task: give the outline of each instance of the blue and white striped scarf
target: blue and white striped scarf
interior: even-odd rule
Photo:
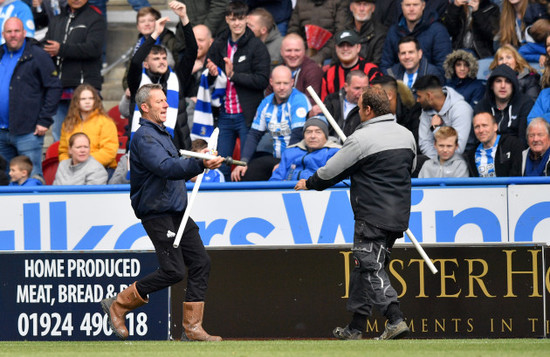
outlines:
[[[174,130],[177,120],[179,100],[179,82],[177,76],[170,67],[167,68],[170,72],[167,82],[167,102],[169,106],[167,112],[167,120],[163,123],[167,130],[173,138],[174,134]],[[142,117],[137,105],[136,103],[133,115],[131,133],[131,137],[136,132],[140,125],[138,120]],[[150,84],[152,83],[144,68],[142,72],[142,76],[140,84],[140,87],[146,84]]]
[[[496,177],[495,164],[495,160],[496,152],[500,137],[500,135],[497,135],[494,145],[486,150],[481,142],[475,152],[475,163],[480,177]]]
[[[191,134],[191,139],[193,140],[199,138],[208,140],[211,135],[214,128],[214,120],[212,112],[212,107],[220,107],[226,90],[227,78],[224,72],[218,67],[218,75],[212,87],[208,85],[208,69],[206,69],[201,73],[199,88],[197,94],[197,100],[193,120],[193,126]]]

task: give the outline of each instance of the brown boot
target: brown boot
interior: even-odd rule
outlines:
[[[183,324],[184,330],[182,334],[182,341],[220,341],[223,339],[219,336],[211,336],[202,327],[204,308],[204,302],[183,302]]]
[[[123,291],[116,295],[115,297],[103,299],[101,303],[103,310],[108,316],[109,325],[116,336],[123,340],[127,339],[129,333],[125,325],[125,317],[128,312],[145,304],[149,301],[142,299],[137,290],[134,283]]]

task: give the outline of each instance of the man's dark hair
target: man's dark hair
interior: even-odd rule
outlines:
[[[378,84],[385,88],[386,88],[390,87],[397,91],[397,80],[390,76],[376,76],[370,83],[370,85],[374,85]]]
[[[191,151],[198,152],[199,152],[208,147],[208,144],[206,140],[202,139],[199,138],[192,141]]]
[[[413,36],[412,36],[408,35],[410,36],[405,36],[401,38],[398,42],[398,48],[399,50],[399,45],[406,43],[413,42],[415,45],[417,51],[421,49],[421,47],[419,41]]]
[[[413,90],[417,91],[421,90],[438,89],[442,89],[442,85],[439,78],[437,76],[431,75],[426,75],[419,78],[414,82],[413,86]]]
[[[167,51],[165,47],[161,45],[156,45],[156,44],[152,46],[150,51],[149,54],[154,54],[152,55],[161,54],[167,54]]]
[[[360,99],[363,108],[369,106],[375,115],[375,116],[379,116],[391,113],[390,104],[386,92],[382,89],[377,88],[373,87],[367,87],[363,93]]]
[[[350,84],[353,77],[357,77],[362,78],[368,77],[363,71],[359,70],[353,70],[347,73],[345,80],[345,83]]]
[[[236,18],[242,18],[247,15],[249,9],[247,4],[242,1],[238,0],[236,1],[232,1],[227,5],[225,13],[225,16],[233,16]]]

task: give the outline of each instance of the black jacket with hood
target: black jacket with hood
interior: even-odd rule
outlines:
[[[527,117],[534,103],[529,97],[521,93],[517,77],[516,72],[503,63],[494,69],[488,79],[485,96],[476,106],[474,110],[474,115],[481,112],[488,112],[495,116],[498,126],[498,132],[503,135],[506,134],[515,136],[522,140],[524,147],[527,147],[526,135]],[[492,89],[494,81],[498,77],[503,77],[511,81],[513,88],[511,97],[506,107],[501,109],[496,106],[495,95]]]

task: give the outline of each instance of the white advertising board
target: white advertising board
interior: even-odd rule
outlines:
[[[191,216],[199,226],[205,245],[218,247],[251,245],[264,246],[280,246],[314,244],[334,244],[353,243],[353,215],[349,202],[349,189],[337,188],[321,192],[309,191],[296,192],[290,189],[272,190],[268,189],[250,190],[217,190],[201,191],[197,197]],[[52,251],[121,250],[152,250],[153,247],[132,210],[128,192],[98,192],[39,193],[0,193],[0,251]],[[469,244],[489,242],[550,242],[550,219],[550,185],[504,185],[498,186],[430,187],[413,187],[410,228],[419,241],[430,243],[446,243]]]

